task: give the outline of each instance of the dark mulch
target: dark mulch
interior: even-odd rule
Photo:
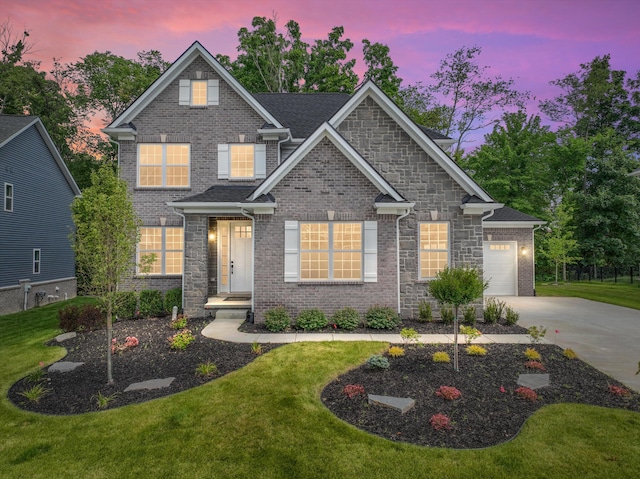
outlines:
[[[68,355],[60,361],[82,362],[86,363],[72,372],[44,374],[43,383],[50,391],[37,403],[27,401],[20,393],[34,386],[25,378],[13,385],[9,392],[9,399],[23,409],[40,413],[61,415],[82,413],[98,410],[97,403],[94,396],[99,392],[105,396],[118,395],[109,405],[109,409],[162,397],[195,387],[243,367],[256,358],[249,344],[239,344],[224,342],[203,337],[200,332],[212,318],[189,319],[188,327],[196,338],[184,351],[170,350],[168,338],[177,332],[170,328],[170,318],[159,318],[115,322],[113,326],[113,337],[123,344],[127,336],[138,337],[139,345],[122,353],[112,355],[114,385],[107,385],[106,346],[106,330],[101,330],[79,333],[76,338],[60,343],[53,341],[48,344],[66,347]],[[176,377],[168,388],[153,390],[123,392],[131,383],[167,377]],[[197,365],[208,361],[215,363],[218,371],[216,375],[208,378],[197,377],[195,373]],[[262,348],[265,353],[277,346],[264,344]]]
[[[403,328],[412,328],[421,334],[454,334],[454,326],[451,324],[445,324],[440,321],[425,322],[421,322],[411,319],[403,319],[400,325],[390,330],[386,329],[380,330],[373,329],[362,326],[352,331],[348,331],[337,328],[330,324],[322,330],[306,331],[310,334],[319,333],[348,334],[358,333],[363,334],[399,334]],[[483,322],[478,322],[475,326],[484,334],[527,334],[527,329],[517,325],[493,324],[486,324]],[[254,323],[245,322],[240,326],[239,331],[250,333],[269,333],[264,323],[252,324]],[[297,333],[302,331],[292,326],[283,333]]]
[[[359,428],[391,440],[436,447],[465,448],[477,448],[495,445],[513,438],[530,415],[542,406],[558,403],[579,403],[640,411],[640,394],[631,393],[629,398],[616,397],[608,391],[609,385],[623,385],[578,359],[571,360],[564,358],[562,349],[554,345],[535,345],[535,349],[541,354],[545,372],[525,368],[524,350],[531,345],[511,345],[492,344],[484,345],[489,353],[482,357],[468,356],[465,351],[466,344],[460,346],[459,372],[455,372],[451,363],[433,363],[432,356],[435,351],[448,351],[453,361],[453,345],[412,346],[406,349],[406,356],[394,359],[390,357],[391,367],[387,370],[373,370],[365,365],[340,376],[323,390],[321,396],[323,403],[340,418]],[[414,398],[416,407],[404,414],[383,406],[369,405],[366,396],[357,396],[350,400],[344,392],[344,387],[351,384],[363,385],[366,394]],[[518,375],[527,373],[550,373],[550,386],[537,389],[538,399],[534,402],[518,398],[514,392]],[[435,430],[430,424],[430,418],[438,412],[449,416],[452,426],[451,430]],[[448,401],[434,394],[440,386],[455,386],[463,395],[455,401]]]

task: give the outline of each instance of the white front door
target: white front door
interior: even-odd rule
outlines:
[[[253,246],[253,236],[252,221],[218,221],[219,246],[218,251],[219,293],[252,293]]]
[[[517,242],[500,241],[484,242],[484,256],[483,260],[484,268],[484,279],[490,283],[484,294],[486,296],[517,295]]]

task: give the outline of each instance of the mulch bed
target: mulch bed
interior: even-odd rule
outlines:
[[[489,352],[483,357],[468,357],[460,345],[460,372],[454,373],[452,364],[436,364],[430,360],[434,351],[448,351],[453,359],[452,345],[407,346],[405,357],[391,359],[391,369],[374,371],[364,365],[341,376],[326,386],[320,399],[336,416],[366,431],[389,439],[422,445],[458,448],[477,448],[501,443],[515,436],[526,419],[541,406],[561,402],[575,402],[640,411],[640,395],[634,393],[628,398],[617,397],[608,392],[608,386],[621,384],[583,362],[564,358],[559,347],[552,345],[536,345],[546,370],[551,376],[551,385],[538,390],[539,399],[535,402],[520,399],[514,394],[518,374],[527,373],[523,352],[529,345],[483,345]],[[211,318],[192,318],[187,326],[197,338],[184,352],[169,349],[168,337],[175,333],[168,317],[115,322],[113,336],[122,344],[127,336],[137,336],[140,345],[112,356],[114,385],[106,385],[106,330],[79,333],[77,337],[59,344],[52,340],[49,344],[66,347],[69,354],[62,360],[86,363],[70,373],[45,373],[40,382],[50,391],[38,402],[29,402],[20,394],[34,385],[25,377],[11,387],[8,398],[19,407],[34,412],[57,415],[77,414],[99,410],[95,395],[115,396],[108,409],[147,401],[198,386],[245,366],[256,358],[249,344],[237,344],[205,338],[199,333]],[[349,399],[342,390],[346,384],[361,384],[366,393],[414,398],[416,406],[403,415],[386,407],[369,405],[365,395]],[[123,392],[131,383],[166,377],[176,378],[168,388],[143,391]],[[452,332],[452,326],[404,321],[401,327],[412,327],[423,334]],[[524,327],[479,324],[478,328],[486,334],[525,333]],[[452,429],[435,431],[428,421],[435,412],[450,416]],[[463,395],[456,401],[446,401],[434,394],[441,385],[457,387]],[[209,378],[198,378],[195,373],[196,367],[209,360],[219,368],[217,374]],[[241,329],[247,332],[267,332],[261,325],[244,323]],[[264,353],[279,345],[262,344]],[[373,332],[363,329],[354,332]]]

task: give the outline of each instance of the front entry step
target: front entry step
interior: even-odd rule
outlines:
[[[248,309],[226,309],[222,310],[218,310],[215,315],[215,320],[226,319],[245,319],[248,312]]]
[[[217,296],[209,297],[204,310],[221,309],[251,309],[252,302],[249,294],[245,296]]]

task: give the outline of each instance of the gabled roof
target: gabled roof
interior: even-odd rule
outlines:
[[[483,218],[483,226],[488,227],[533,227],[533,226],[546,224],[546,221],[540,219],[530,215],[521,212],[509,207],[505,206],[495,210]]]
[[[367,81],[343,106],[328,122],[335,128],[368,97],[372,97],[380,107],[399,124],[401,128],[437,162],[468,194],[476,197],[488,204],[494,204],[494,199],[485,191],[436,144],[421,127],[416,124],[383,92],[371,81]]]
[[[77,196],[81,194],[80,190],[68,169],[65,163],[39,117],[35,116],[0,115],[0,149],[29,128],[35,126],[57,165],[61,171],[73,193]]]
[[[123,129],[130,129],[129,123],[161,92],[171,83],[176,80],[186,67],[197,57],[201,56],[223,80],[251,106],[266,122],[278,127],[282,127],[279,121],[252,96],[197,40],[137,99],[109,125],[101,131],[108,134],[117,132]]]
[[[355,150],[329,123],[325,122],[310,136],[282,163],[258,186],[248,199],[254,201],[261,196],[267,194],[317,145],[325,138],[329,140],[381,193],[404,205],[408,205],[405,199]]]

